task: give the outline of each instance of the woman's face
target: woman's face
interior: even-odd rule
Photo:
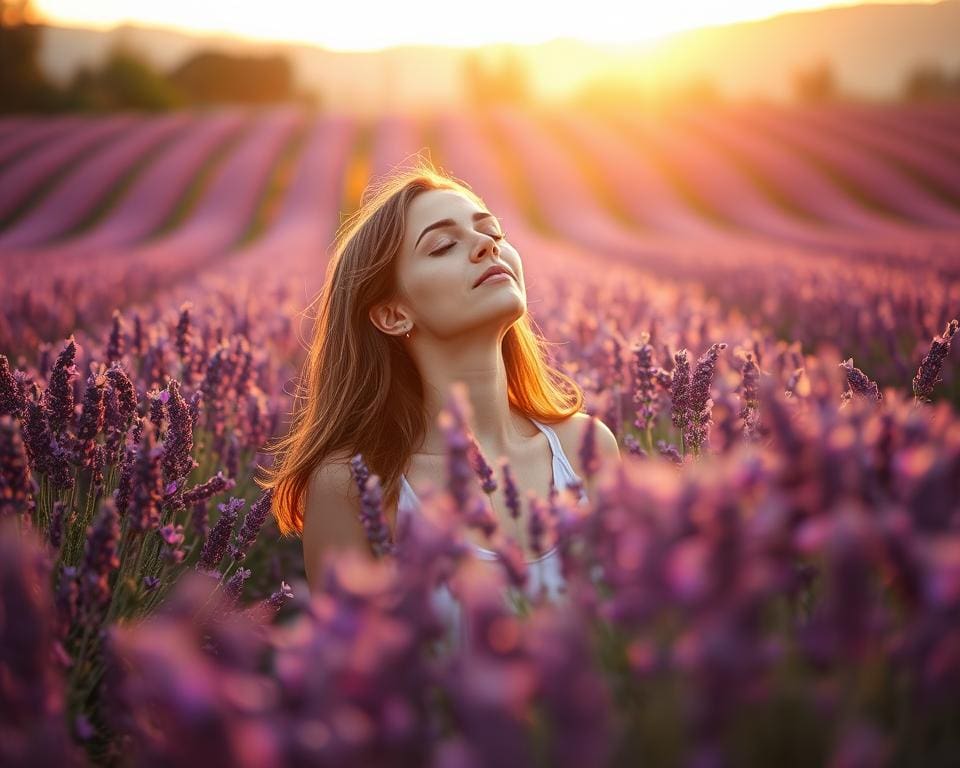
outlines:
[[[405,311],[406,319],[398,321],[401,327],[412,323],[413,333],[426,329],[439,338],[449,338],[483,328],[504,332],[526,312],[526,295],[521,260],[518,253],[506,240],[499,221],[464,195],[452,190],[428,190],[417,196],[409,206],[401,251],[397,264],[397,277],[400,295],[395,305]],[[493,265],[501,265],[511,272],[512,279],[494,279],[475,285],[485,271]]]

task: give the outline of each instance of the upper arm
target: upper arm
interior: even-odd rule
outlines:
[[[602,463],[609,464],[611,458],[621,462],[620,447],[617,438],[601,418],[597,417],[594,421],[594,440]],[[577,465],[577,474],[582,476],[583,470],[579,463],[580,457],[580,447],[583,441],[583,436],[590,419],[590,415],[586,413],[575,413],[570,417],[568,429],[570,430],[568,439],[574,448],[572,457],[571,452],[567,451],[568,458],[576,457]]]
[[[595,420],[594,438],[601,465],[600,474],[622,462],[619,446],[616,437],[602,419],[598,417]],[[580,448],[590,417],[588,413],[579,412],[572,415],[568,421],[563,424],[566,435],[565,443],[571,446],[573,450],[564,449],[578,476],[584,478],[585,474],[580,462]]]
[[[361,551],[372,559],[372,555],[360,517],[359,494],[348,463],[332,460],[315,469],[311,474],[306,493],[302,537],[304,556],[304,566],[310,588],[318,587],[326,554],[332,550],[353,549]]]
[[[597,446],[602,459],[609,460],[621,461],[621,456],[617,439],[615,435],[601,419],[597,419],[595,434]]]

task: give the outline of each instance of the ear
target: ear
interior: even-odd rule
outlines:
[[[403,310],[396,305],[387,303],[376,305],[370,309],[369,317],[374,326],[388,335],[403,335],[412,325],[411,320]]]

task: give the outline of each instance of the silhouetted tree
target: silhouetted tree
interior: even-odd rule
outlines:
[[[184,103],[184,98],[162,73],[157,72],[151,65],[123,45],[118,45],[113,48],[102,66],[98,69],[80,68],[73,77],[67,92],[69,106],[78,109],[100,110],[127,109],[158,111],[174,108]]]
[[[37,23],[38,18],[30,7],[30,0],[0,1],[0,112],[50,111],[60,107],[60,98],[58,89],[48,81],[39,66],[38,56],[43,25]]]
[[[838,87],[831,63],[825,59],[821,59],[809,67],[801,69],[792,75],[792,87],[794,98],[800,102],[807,103],[828,101],[837,99],[839,95]]]
[[[960,98],[960,67],[952,78],[939,63],[920,63],[905,76],[901,92],[901,99],[908,101],[955,99]]]
[[[175,68],[168,76],[177,89],[183,93],[188,101],[195,104],[227,103],[266,103],[295,100],[299,96],[294,92],[292,71],[289,61],[281,55],[258,57],[239,56],[221,52],[206,51],[196,54]]]

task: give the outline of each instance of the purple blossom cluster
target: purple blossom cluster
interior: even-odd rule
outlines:
[[[216,583],[238,606],[245,591],[271,617],[293,598],[293,590],[278,571],[275,551],[265,563],[265,552],[255,547],[269,519],[270,494],[261,494],[253,503],[232,545],[229,513],[207,530],[206,506],[220,494],[237,486],[237,475],[242,469],[243,493],[248,496],[253,456],[274,426],[264,395],[254,384],[257,372],[247,346],[237,343],[236,370],[227,387],[216,390],[222,406],[222,432],[231,434],[234,474],[227,476],[216,464],[230,464],[226,443],[217,451],[215,424],[200,424],[201,389],[185,390],[167,367],[163,336],[137,320],[131,339],[119,313],[115,313],[106,347],[108,365],[85,357],[84,349],[72,336],[52,364],[46,350],[35,367],[12,369],[8,358],[0,353],[0,519],[17,521],[21,536],[36,536],[50,561],[49,589],[55,640],[49,653],[66,675],[59,694],[71,719],[69,735],[96,752],[109,739],[95,693],[102,682],[104,629],[120,621],[147,615],[164,601],[183,573],[200,566],[216,574]],[[209,331],[194,326],[194,338],[207,342]],[[205,358],[199,353],[192,360],[202,374],[206,369]],[[246,499],[230,501],[234,514]]]
[[[538,598],[527,613],[516,612],[502,597],[523,576],[523,561],[508,554],[491,567],[468,556],[457,540],[463,520],[450,498],[432,497],[430,515],[412,517],[392,555],[372,561],[348,550],[326,560],[321,589],[298,604],[288,623],[263,623],[274,597],[246,610],[232,609],[250,573],[239,567],[222,588],[186,573],[166,602],[140,623],[110,628],[105,657],[105,713],[135,760],[184,765],[209,752],[260,765],[326,764],[506,764],[605,765],[658,753],[673,764],[765,764],[742,729],[805,764],[831,764],[866,746],[875,755],[910,754],[922,762],[957,746],[955,735],[929,739],[940,723],[955,715],[960,663],[949,650],[956,631],[956,492],[943,468],[960,461],[955,415],[945,403],[926,413],[894,389],[879,408],[862,398],[837,407],[842,382],[824,364],[808,370],[814,394],[808,400],[787,397],[774,382],[761,378],[756,400],[770,430],[767,445],[750,444],[688,464],[680,475],[664,461],[628,459],[598,491],[587,514],[558,513],[569,592],[560,603]],[[468,619],[467,643],[454,649],[439,645],[444,619],[430,599],[441,576],[454,588]],[[530,536],[538,541],[553,513],[546,501],[531,499]],[[275,600],[293,599],[285,582]],[[869,687],[848,684],[873,676]],[[909,711],[911,729],[899,720]]]

